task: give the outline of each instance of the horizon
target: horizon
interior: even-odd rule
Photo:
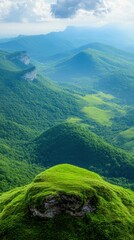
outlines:
[[[11,37],[22,35],[35,35],[46,34],[52,32],[56,32],[65,30],[68,26],[83,27],[94,27],[111,26],[111,25],[126,29],[134,30],[134,2],[131,0],[94,0],[85,1],[77,0],[70,1],[64,0],[49,0],[51,1],[45,0],[27,0],[29,1],[23,0],[19,1],[19,0],[4,0],[0,2],[0,30],[1,28],[0,38]]]

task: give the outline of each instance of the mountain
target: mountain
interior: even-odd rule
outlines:
[[[61,54],[63,54],[75,48],[75,46],[72,41],[67,40],[61,36],[61,37],[56,33],[52,33],[45,35],[25,36],[19,36],[16,38],[10,39],[9,41],[2,43],[0,43],[0,49],[3,50],[14,52],[15,51],[27,51],[30,56],[35,59],[39,61],[44,61],[54,55]]]
[[[133,79],[134,77],[134,63],[133,65],[134,58],[134,54],[128,53],[112,47],[98,43],[92,43],[77,49],[62,59],[55,59],[55,64],[53,63],[45,67],[45,75],[49,76],[54,80],[59,82],[63,84],[69,84],[73,86],[78,86],[84,89],[88,89],[90,92],[93,88],[98,91],[103,91],[103,92],[112,94],[128,104],[133,104],[134,98],[133,99],[134,93]]]
[[[86,168],[94,171],[108,178],[115,180],[115,181],[119,179],[122,181],[123,179],[129,182],[132,187],[133,178],[134,158],[130,155],[116,148],[105,142],[99,137],[91,132],[87,127],[81,124],[71,123],[64,123],[50,129],[45,132],[39,137],[32,142],[30,144],[27,148],[31,149],[33,162],[38,163],[46,167],[55,165],[63,163],[67,163]]]
[[[132,28],[128,29],[130,28],[125,29],[125,27],[120,28],[120,27],[113,25],[106,25],[108,26],[92,27],[78,27],[70,26],[65,29],[66,30],[58,34],[60,35],[68,40],[71,39],[73,43],[74,41],[77,45],[81,46],[85,44],[96,42],[99,42],[103,44],[107,44],[117,48],[128,50],[131,52],[132,52],[134,45],[134,38],[132,34],[133,29]]]
[[[1,240],[8,239],[6,240],[12,239],[16,240],[20,239],[28,239],[32,240],[43,239],[49,240],[53,239],[62,240],[72,239],[83,240],[88,240],[89,238],[93,240],[99,239],[100,240],[127,239],[132,240],[134,235],[133,229],[134,203],[134,194],[131,190],[126,190],[120,187],[115,186],[106,182],[98,175],[89,171],[70,165],[60,165],[47,170],[36,177],[31,184],[5,193],[1,194],[0,199],[0,234]]]
[[[95,42],[99,42],[103,44],[106,44],[132,52],[134,48],[134,39],[132,33],[131,35],[132,29],[128,30],[121,28],[113,26],[93,27],[71,27],[71,26],[60,32],[52,32],[48,34],[43,35],[39,35],[27,36],[21,35],[15,38],[2,40],[0,42],[0,49],[8,51],[27,51],[30,56],[35,59],[39,61],[45,61],[53,56],[58,55],[63,55],[68,52],[83,45]]]
[[[79,107],[77,103],[77,97],[74,97],[71,93],[66,92],[51,81],[42,77],[38,75],[35,67],[28,62],[28,56],[23,52],[11,53],[13,54],[2,52],[1,50],[0,67],[0,86],[2,91],[1,94],[1,101],[0,105],[1,109],[1,119],[3,119],[9,123],[14,124],[20,128],[26,128],[27,126],[28,131],[34,132],[40,132],[45,129],[62,120],[66,120],[69,116],[73,116],[75,111],[75,113],[80,112]]]
[[[49,127],[66,119],[74,114],[80,113],[79,107],[77,104],[77,98],[62,89],[52,82],[39,76],[38,76],[36,68],[30,63],[30,58],[24,51],[20,52],[11,53],[0,51],[0,87],[1,91],[0,96],[0,107],[1,111],[0,116],[0,133],[1,131],[0,140],[0,191],[5,191],[16,186],[18,186],[29,183],[34,176],[42,170],[41,166],[28,162],[24,155],[23,144],[40,135],[44,129],[48,129]]]
[[[72,86],[70,90],[62,87],[48,79],[40,76],[35,66],[30,63],[30,58],[25,51],[12,53],[0,51],[0,79],[1,97],[0,106],[1,110],[0,121],[0,129],[1,135],[0,142],[0,146],[1,160],[0,158],[1,170],[0,179],[1,185],[1,191],[7,190],[13,187],[28,183],[41,169],[40,155],[39,159],[34,166],[29,164],[34,163],[34,158],[38,151],[33,155],[34,149],[31,151],[35,143],[33,139],[37,138],[43,131],[67,120],[73,122],[85,123],[89,126],[90,130],[101,136],[106,140],[129,151],[133,151],[132,138],[129,138],[130,142],[129,146],[123,145],[118,137],[123,131],[131,130],[131,124],[132,114],[127,114],[130,107],[118,105],[117,103],[117,99],[110,95],[94,91],[86,95],[79,91],[75,91]],[[129,178],[129,183],[124,180],[119,180],[123,186],[132,186],[132,183]],[[105,171],[94,166],[94,170],[105,175]],[[23,172],[27,169],[26,173],[28,177],[23,178]],[[21,175],[21,162],[24,170]],[[53,158],[52,163],[57,161],[59,159]],[[123,120],[123,117],[128,118],[127,122]],[[30,142],[33,144],[29,151]],[[19,171],[20,178],[16,177]],[[127,173],[122,175],[127,178]],[[115,119],[118,114],[119,119]],[[15,168],[15,163],[19,167]],[[128,143],[127,137],[125,142]],[[86,168],[90,167],[85,164]],[[119,179],[119,175],[115,180]],[[50,163],[46,165],[44,166],[49,166]],[[13,166],[14,171],[11,170]],[[31,170],[33,167],[33,173]]]

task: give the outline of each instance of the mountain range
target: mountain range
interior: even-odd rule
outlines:
[[[133,199],[134,180],[133,176],[134,168],[134,148],[133,144],[134,136],[134,109],[133,105],[134,97],[134,54],[129,52],[133,40],[125,38],[119,45],[123,33],[117,36],[118,29],[113,31],[102,28],[100,32],[96,29],[78,28],[71,27],[62,32],[53,33],[38,36],[20,36],[16,38],[0,41],[0,87],[1,91],[0,100],[0,185],[0,240],[21,239],[47,239],[80,240],[97,239],[101,240],[126,239],[132,240],[134,235],[133,228],[133,212],[134,208]],[[109,30],[112,36],[116,35],[113,42],[108,34]]]

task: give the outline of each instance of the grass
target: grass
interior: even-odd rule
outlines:
[[[29,151],[32,161],[47,167],[53,166],[62,163],[68,163],[72,164],[92,170],[100,174],[109,178],[113,177],[118,178],[123,177],[127,179],[130,184],[132,183],[133,179],[133,166],[134,160],[132,156],[122,150],[120,150],[105,142],[101,138],[94,134],[88,129],[87,125],[80,123],[74,123],[66,122],[50,128],[42,134],[32,142],[27,145],[27,151]]]
[[[131,152],[134,156],[134,127],[131,127],[126,130],[119,133],[116,138],[116,141],[118,141],[120,146],[127,151]]]
[[[0,194],[0,235],[2,240],[8,240],[12,239],[16,240],[21,239],[28,239],[33,240],[44,239],[44,235],[46,240],[56,239],[69,240],[86,240],[90,239],[95,240],[97,239],[102,240],[121,240],[125,239],[132,240],[134,235],[133,229],[134,213],[134,194],[132,191],[121,188],[108,183],[105,181],[98,175],[90,171],[66,164],[62,165],[58,165],[38,175],[31,184],[24,187],[18,188],[6,193]],[[68,195],[80,196],[82,203],[87,199],[92,199],[93,203],[96,207],[96,211],[93,213],[89,213],[83,218],[76,218],[64,213],[48,220],[37,218],[31,215],[29,210],[29,206],[33,206],[43,211],[43,202],[46,196],[51,195],[57,195],[61,193]]]
[[[120,133],[120,136],[123,138],[130,140],[134,138],[134,127],[132,127],[128,129],[127,130]]]
[[[67,119],[67,122],[72,123],[77,123],[81,122],[81,119],[76,117],[71,117]]]
[[[112,119],[117,116],[117,114],[122,116],[123,115],[126,113],[126,109],[120,105],[119,106],[116,102],[115,104],[115,97],[109,94],[106,94],[102,92],[98,92],[97,94],[88,94],[81,98],[85,101],[86,101],[87,105],[88,106],[83,107],[81,111],[90,119],[92,119],[99,123],[100,124],[107,126],[111,126],[112,124]]]
[[[111,115],[110,111],[103,110],[96,107],[84,107],[82,110],[83,114],[84,112],[86,116],[90,119],[92,119],[101,124],[107,126],[109,126],[113,123],[110,120],[112,116],[112,113]]]

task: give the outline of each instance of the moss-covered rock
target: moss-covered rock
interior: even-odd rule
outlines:
[[[66,164],[62,165],[58,165],[38,175],[31,184],[24,187],[18,188],[6,193],[0,194],[0,236],[2,240],[8,240],[12,239],[17,240],[25,239],[36,240],[40,239],[49,240],[84,240],[99,240],[110,240],[114,239],[121,240],[132,240],[134,236],[134,230],[133,226],[134,222],[134,193],[130,190],[126,190],[120,187],[115,186],[106,182],[98,175],[90,171]],[[83,209],[87,209],[84,214],[80,214]],[[52,214],[45,216],[46,212]]]

